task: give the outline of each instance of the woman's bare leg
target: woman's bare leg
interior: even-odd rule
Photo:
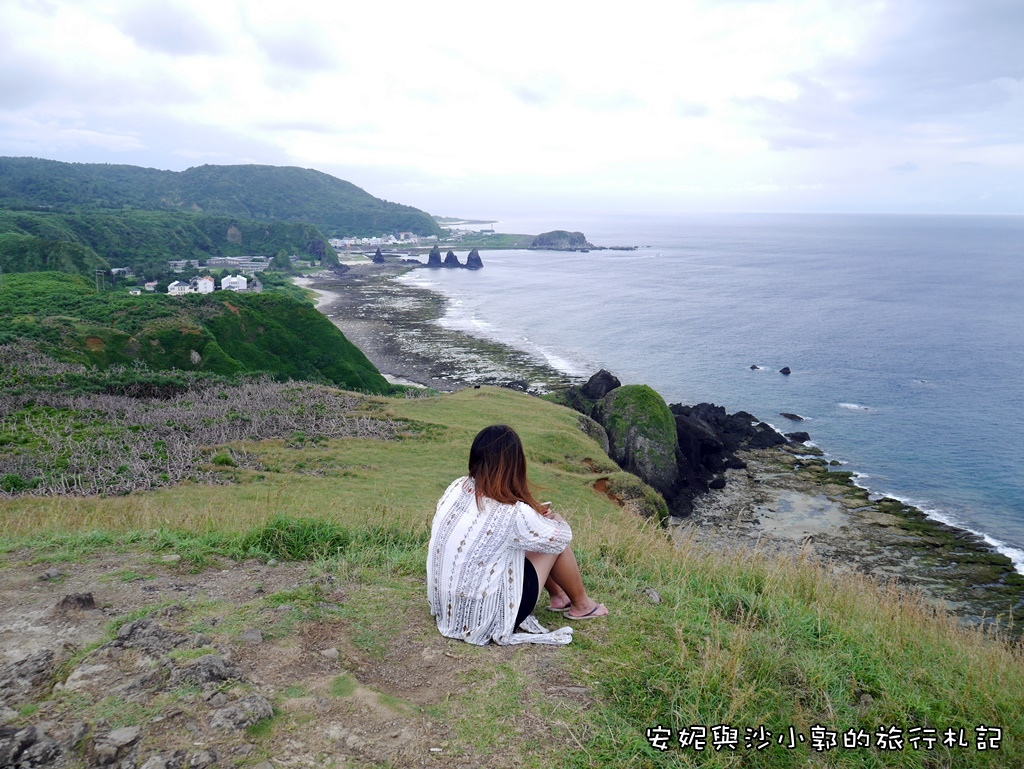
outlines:
[[[594,616],[601,616],[608,612],[598,609],[599,604],[588,596],[582,582],[578,565],[571,547],[567,547],[559,554],[527,552],[526,556],[532,563],[537,573],[539,582],[547,588],[553,599],[564,594],[570,601],[569,613],[574,616],[583,616],[596,612]],[[556,590],[552,593],[549,585],[553,581]]]

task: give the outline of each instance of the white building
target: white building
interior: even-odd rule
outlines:
[[[144,284],[145,289],[146,291],[155,292],[158,282],[156,281],[152,281]]]
[[[189,283],[181,281],[173,281],[168,287],[167,294],[177,296],[186,294],[192,292]]]
[[[215,282],[212,276],[203,276],[198,279],[197,284],[197,292],[201,294],[213,293],[215,289]]]
[[[242,275],[237,275],[235,276],[225,276],[221,281],[221,290],[242,291],[246,291],[247,287],[247,278]]]

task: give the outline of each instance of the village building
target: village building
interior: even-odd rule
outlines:
[[[192,289],[189,283],[181,281],[173,281],[168,287],[167,293],[174,296],[178,296],[191,293]]]
[[[213,293],[215,289],[215,282],[212,276],[202,276],[196,281],[197,285],[197,292],[201,294]]]
[[[221,281],[221,290],[239,291],[243,292],[247,290],[247,278],[242,275],[237,275],[235,276],[225,276]]]

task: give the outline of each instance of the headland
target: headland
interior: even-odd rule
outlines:
[[[936,608],[943,606],[966,622],[1011,627],[1010,617],[1024,611],[1024,577],[1014,571],[1012,562],[973,533],[927,517],[923,512],[898,500],[873,494],[857,485],[854,473],[837,471],[814,444],[779,437],[777,446],[744,446],[733,466],[718,468],[724,484],[719,488],[703,486],[683,515],[669,518],[672,529],[717,551],[748,549],[814,558],[836,571],[857,571],[923,594]],[[447,299],[435,292],[394,279],[411,269],[407,264],[355,265],[343,274],[323,273],[308,282],[309,287],[324,294],[318,305],[391,381],[409,383],[444,392],[482,385],[494,385],[539,395],[584,384],[582,380],[568,375],[508,345],[475,337],[440,325]]]

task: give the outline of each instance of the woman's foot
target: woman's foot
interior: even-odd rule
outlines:
[[[561,595],[552,595],[547,610],[554,612],[565,612],[571,608],[571,601],[566,594],[562,593]]]
[[[563,615],[570,619],[577,620],[591,619],[608,615],[608,610],[603,604],[591,601],[592,605],[589,609],[585,607],[577,614],[572,607]]]

